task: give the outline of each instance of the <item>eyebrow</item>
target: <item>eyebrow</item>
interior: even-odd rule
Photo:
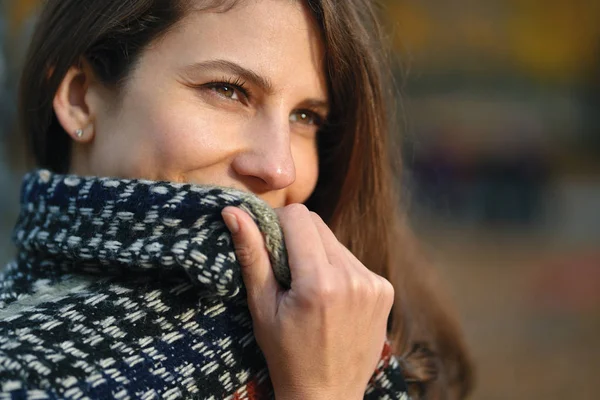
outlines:
[[[242,66],[234,62],[227,60],[217,59],[219,60],[211,60],[195,63],[186,68],[186,72],[191,73],[195,71],[218,70],[227,72],[231,74],[239,76],[242,79],[249,82],[253,85],[258,87],[267,94],[273,94],[274,88],[271,80],[266,77],[262,76],[258,73]],[[308,99],[302,103],[304,103],[312,107],[321,108],[325,110],[329,110],[329,105],[328,101],[317,99]]]

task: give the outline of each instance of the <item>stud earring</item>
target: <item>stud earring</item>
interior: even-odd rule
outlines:
[[[77,129],[75,133],[78,138],[82,138],[84,133],[83,129]]]

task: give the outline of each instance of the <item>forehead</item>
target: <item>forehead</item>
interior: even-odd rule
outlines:
[[[153,47],[157,59],[168,60],[183,67],[191,63],[214,59],[223,59],[234,62],[268,77],[276,86],[280,86],[292,78],[296,81],[303,81],[305,85],[319,86],[322,91],[325,87],[323,59],[324,55],[320,30],[311,13],[303,1],[283,0],[244,0],[240,1],[221,1],[210,3],[219,7],[206,7],[206,2],[198,2],[176,26]]]

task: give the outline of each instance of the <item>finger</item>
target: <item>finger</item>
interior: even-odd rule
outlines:
[[[276,300],[278,285],[275,279],[262,235],[252,218],[245,212],[235,207],[226,207],[222,212],[222,216],[226,225],[231,232],[237,259],[241,266],[242,276],[248,295],[248,303],[252,316],[260,318],[265,315],[271,316],[275,314]]]
[[[320,236],[318,231],[307,208],[299,203],[275,210],[279,218],[284,235],[288,254],[288,258],[292,280],[297,279],[314,274],[319,267],[329,262]]]
[[[347,248],[344,245],[340,244],[341,250],[346,256],[348,260],[348,261],[354,268],[360,272],[364,273],[373,274],[373,272],[368,268]]]
[[[331,230],[325,223],[319,215],[313,212],[310,213],[310,214],[319,234],[325,251],[330,264],[337,266],[347,264],[348,258],[341,248],[343,247]]]

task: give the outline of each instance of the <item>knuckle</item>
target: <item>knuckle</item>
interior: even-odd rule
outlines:
[[[361,294],[372,302],[377,301],[383,297],[384,293],[383,282],[379,277],[372,273],[368,277],[364,279],[364,283],[363,285]]]
[[[240,245],[235,247],[235,252],[238,259],[239,263],[245,266],[253,265],[256,261],[257,255],[255,250],[251,246],[247,245]]]
[[[280,211],[283,217],[294,218],[296,218],[300,216],[304,216],[309,214],[309,211],[307,207],[303,204],[298,203],[294,203],[289,205],[285,207]]]
[[[393,298],[395,295],[395,291],[394,287],[391,282],[384,278],[382,278],[384,289],[386,296],[391,297]]]
[[[316,222],[323,222],[322,217],[321,219],[320,215],[315,212],[311,211],[309,211],[309,214],[312,220]]]
[[[375,299],[376,299],[382,296],[382,285],[379,279],[375,278],[376,279],[371,279],[369,280],[369,284],[367,286],[367,292],[370,298]]]
[[[348,279],[348,283],[349,289],[352,293],[360,293],[364,288],[364,279],[360,279],[362,278],[357,274],[351,274]]]
[[[349,268],[345,271],[347,271],[346,279],[348,290],[354,295],[361,295],[365,294],[368,290],[369,283],[369,279],[365,275]]]
[[[329,307],[337,302],[338,298],[336,290],[330,286],[323,286],[318,290],[316,294],[316,298],[321,305],[325,307]]]
[[[312,290],[309,296],[315,304],[317,304],[322,307],[327,307],[335,303],[338,299],[338,291],[335,284],[329,280],[322,278],[314,285]]]
[[[386,278],[379,277],[379,286],[380,284],[379,295],[380,301],[384,304],[386,308],[390,308],[393,304],[395,295],[395,291],[393,286]]]

